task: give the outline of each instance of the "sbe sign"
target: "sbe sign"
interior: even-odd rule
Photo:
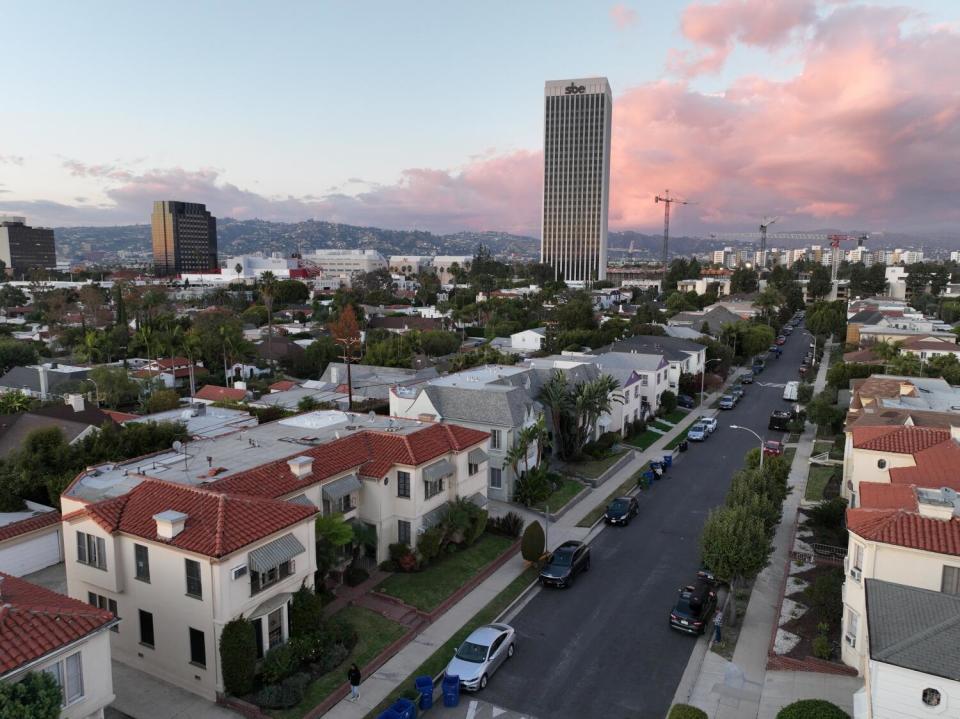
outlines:
[[[568,95],[584,94],[586,89],[583,85],[578,86],[572,82],[570,85],[565,88],[565,94]]]

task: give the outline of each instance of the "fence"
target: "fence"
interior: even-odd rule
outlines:
[[[841,566],[847,554],[847,548],[815,543],[810,545],[812,552],[806,552],[794,550],[789,553],[792,560],[808,563],[827,564]]]

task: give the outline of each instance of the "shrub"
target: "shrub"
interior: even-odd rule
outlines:
[[[524,559],[531,562],[538,561],[543,555],[545,548],[545,537],[543,529],[539,521],[534,521],[529,524],[523,533],[521,543],[521,553]]]
[[[671,709],[667,719],[708,719],[708,715],[702,710],[693,706],[685,704],[676,704]]]
[[[242,696],[248,694],[253,688],[256,669],[256,641],[254,627],[250,621],[242,617],[238,617],[225,625],[220,638],[219,647],[225,691],[233,696]]]
[[[423,563],[428,564],[434,560],[440,553],[443,547],[444,531],[441,526],[435,526],[428,529],[421,534],[418,541],[417,548]]]
[[[523,531],[524,521],[520,515],[512,511],[501,517],[491,517],[487,523],[487,530],[493,533],[515,538],[519,537]]]
[[[300,703],[303,699],[305,690],[311,680],[310,674],[298,673],[286,679],[282,683],[268,685],[259,690],[254,697],[254,702],[261,707],[272,709],[290,708]]]
[[[677,406],[677,398],[676,394],[669,390],[667,390],[662,393],[660,400],[660,408],[659,413],[662,415],[668,414],[674,411]]]
[[[797,401],[802,404],[805,404],[810,402],[813,396],[813,385],[807,382],[803,382],[798,386]]]
[[[536,468],[526,473],[515,483],[514,500],[528,506],[538,505],[546,500],[553,491],[553,486],[546,471]]]
[[[43,672],[34,672],[30,671],[20,681],[0,683],[0,716],[4,719],[20,719],[26,717],[30,719],[59,719],[61,712],[61,690],[50,674]]]
[[[844,578],[842,571],[837,570],[822,574],[815,579],[804,591],[804,595],[808,599],[812,609],[817,612],[818,621],[828,623],[838,620],[841,615],[843,606],[842,589]]]
[[[281,644],[269,650],[262,661],[261,672],[264,681],[270,684],[276,684],[291,675],[298,669],[299,659],[294,648],[288,644]]]
[[[850,719],[848,714],[831,702],[816,699],[798,701],[783,708],[777,715],[777,719]]]
[[[322,647],[320,654],[316,658],[320,673],[328,673],[340,665],[350,654],[350,650],[342,644],[334,643]]]
[[[316,633],[322,628],[323,620],[323,603],[321,597],[307,587],[303,586],[293,595],[290,613],[291,637],[307,636]]]
[[[389,559],[382,562],[378,565],[382,571],[391,572],[396,572],[398,568],[397,564],[393,559]]]
[[[837,528],[842,527],[845,519],[846,506],[846,501],[842,497],[823,500],[807,511],[808,517],[808,521],[813,524],[826,528]]]
[[[388,549],[390,560],[397,564],[402,557],[411,553],[410,547],[405,543],[394,543],[389,545]]]
[[[586,443],[582,449],[583,453],[599,458],[605,456],[620,439],[619,433],[615,432],[605,432],[596,440]]]
[[[369,573],[363,568],[358,566],[350,565],[344,573],[344,582],[351,587],[355,587],[369,579]]]
[[[828,638],[823,635],[817,635],[812,642],[812,649],[814,657],[824,660],[831,660],[833,652],[831,644]]]
[[[474,518],[465,538],[465,543],[469,546],[474,544],[484,532],[487,526],[489,516],[487,510],[481,510]]]
[[[404,543],[395,543],[389,545],[389,549],[390,561],[394,563],[397,571],[410,572],[415,571],[417,567],[417,559],[408,545]]]

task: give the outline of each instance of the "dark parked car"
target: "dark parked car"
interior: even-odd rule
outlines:
[[[711,584],[698,576],[697,581],[693,584],[680,588],[677,602],[670,614],[670,627],[690,634],[703,634],[717,604],[717,596]]]
[[[639,504],[636,498],[624,496],[615,499],[607,506],[604,516],[605,523],[611,525],[615,524],[628,525],[633,517],[639,513]]]
[[[745,392],[742,386],[736,385],[730,388],[730,393],[735,399],[737,403],[745,397]]]
[[[771,415],[768,425],[769,430],[782,431],[788,431],[790,422],[793,418],[792,412],[785,410],[774,410]]]
[[[546,564],[540,572],[539,579],[543,586],[569,587],[573,584],[578,574],[588,571],[590,567],[590,556],[589,547],[580,541],[570,540],[560,545],[550,556]]]
[[[752,372],[747,372],[740,378],[741,384],[752,384],[754,381],[754,376]]]
[[[691,409],[695,407],[695,400],[688,395],[681,394],[677,398],[677,404],[679,407]]]

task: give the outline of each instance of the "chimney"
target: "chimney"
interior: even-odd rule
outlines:
[[[434,422],[437,418],[435,414],[429,413],[421,413],[417,415],[417,420],[423,422]]]
[[[157,538],[167,540],[173,539],[183,531],[188,516],[184,513],[174,510],[166,510],[151,517],[156,521],[157,529]]]
[[[66,397],[66,404],[72,408],[74,412],[82,412],[85,408],[85,402],[83,394],[68,394]]]
[[[301,479],[311,474],[313,459],[306,456],[299,456],[288,460],[288,465],[292,473],[296,478]]]

